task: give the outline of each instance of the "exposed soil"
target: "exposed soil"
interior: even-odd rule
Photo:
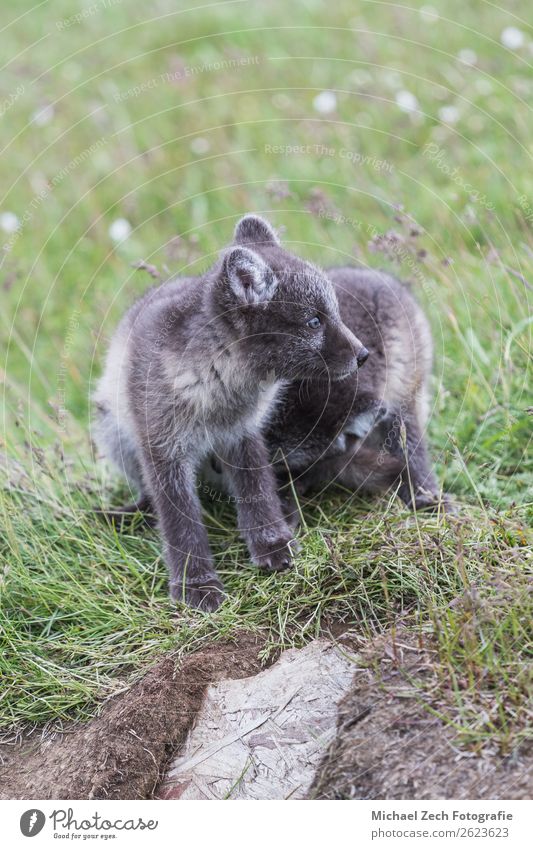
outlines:
[[[356,672],[351,689],[339,705],[337,737],[330,746],[315,776],[307,798],[319,799],[531,799],[533,795],[533,746],[526,747],[507,758],[483,750],[479,755],[459,746],[453,729],[425,709],[420,702],[421,698],[431,701],[427,696],[433,682],[431,655],[405,637],[392,645],[390,639],[375,643],[372,651],[381,653],[381,663],[376,670],[360,669]],[[427,690],[415,688],[412,684],[414,678],[427,682]]]
[[[435,683],[433,658],[429,650],[420,648],[408,635],[380,637],[363,647],[349,653],[357,659],[355,676],[349,691],[339,705],[337,733],[318,768],[307,798],[328,799],[530,799],[533,795],[533,746],[505,758],[484,749],[479,755],[459,745],[454,730],[424,708],[421,701],[430,702]],[[127,691],[105,702],[98,717],[86,724],[74,724],[64,732],[45,736],[37,730],[16,745],[0,744],[0,799],[151,799],[171,760],[178,756],[203,703],[208,684],[227,678],[236,679],[255,675],[262,669],[258,657],[262,643],[255,635],[241,634],[235,640],[212,644],[178,662],[168,655]]]
[[[43,739],[35,733],[16,746],[3,745],[0,749],[3,764],[0,768],[0,799],[139,799],[150,798],[172,752],[182,744],[200,706],[208,683],[227,677],[236,678],[249,676],[260,671],[261,665],[258,656],[262,644],[254,635],[240,634],[238,640],[211,645],[187,657],[178,665],[172,657],[167,657],[155,666],[137,683],[128,690],[105,703],[98,717],[84,725],[74,725],[66,732]]]

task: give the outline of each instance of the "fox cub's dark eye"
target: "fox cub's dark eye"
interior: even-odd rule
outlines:
[[[311,328],[312,329],[316,329],[321,326],[321,322],[320,317],[316,316],[307,321],[307,326]]]

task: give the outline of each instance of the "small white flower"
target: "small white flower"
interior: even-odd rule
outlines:
[[[34,111],[31,117],[31,122],[38,126],[45,126],[49,124],[53,119],[54,115],[54,109],[52,105],[47,105]]]
[[[191,141],[190,146],[191,151],[195,154],[200,155],[207,153],[210,149],[210,143],[206,138],[202,137],[196,137]]]
[[[274,107],[281,110],[287,110],[292,108],[293,104],[291,100],[288,96],[283,93],[277,93],[272,96],[271,101]]]
[[[313,107],[319,114],[329,114],[335,111],[337,106],[337,98],[334,92],[326,90],[319,93],[313,100]]]
[[[439,19],[439,13],[434,7],[428,6],[424,6],[420,8],[419,12],[424,21],[433,23]]]
[[[122,217],[112,222],[109,228],[108,233],[113,242],[118,243],[128,238],[132,230],[130,222]]]
[[[439,120],[444,123],[451,124],[455,124],[459,120],[460,116],[459,110],[455,106],[449,105],[450,106],[445,106],[439,109],[438,114]]]
[[[20,227],[20,223],[19,219],[15,213],[9,211],[0,214],[0,227],[4,232],[9,233],[13,233],[17,231]]]
[[[488,95],[492,93],[493,89],[492,83],[487,79],[482,77],[475,81],[475,87],[478,93],[482,95]]]
[[[363,69],[358,69],[350,73],[348,77],[348,82],[357,86],[364,87],[372,83],[373,79],[371,74],[367,71]]]
[[[399,73],[394,71],[384,73],[384,80],[386,84],[392,89],[397,90],[401,88],[402,82],[402,78]]]
[[[78,63],[72,62],[68,62],[63,66],[62,71],[62,75],[65,79],[69,80],[74,81],[78,80],[81,76],[83,71],[82,67]]]
[[[524,33],[516,27],[507,27],[502,32],[500,38],[503,45],[508,48],[514,50],[518,49],[524,45]]]
[[[419,104],[415,95],[406,90],[401,90],[396,93],[395,99],[397,104],[402,111],[410,113],[418,110]]]
[[[466,65],[470,66],[474,66],[477,62],[477,54],[472,49],[466,48],[459,51],[458,56],[459,61]]]

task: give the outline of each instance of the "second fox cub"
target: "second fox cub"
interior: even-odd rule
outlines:
[[[450,508],[447,498],[440,500],[439,487],[429,459],[425,432],[429,409],[428,385],[432,364],[432,340],[429,325],[420,307],[403,284],[384,272],[346,267],[328,269],[327,273],[335,288],[342,319],[355,335],[361,338],[369,353],[365,368],[339,382],[310,384],[305,380],[293,382],[284,393],[268,425],[267,440],[281,475],[288,467],[297,490],[302,494],[311,488],[322,488],[332,481],[359,492],[379,493],[395,485],[405,505],[419,509]]]
[[[202,278],[179,278],[150,291],[128,311],[113,338],[96,395],[96,441],[104,454],[120,468],[139,498],[123,512],[137,508],[154,510],[164,543],[172,596],[211,611],[223,599],[223,589],[213,565],[197,491],[197,476],[203,474],[216,480],[235,497],[239,526],[255,564],[272,571],[289,567],[296,506],[277,492],[289,473],[300,492],[336,481],[354,489],[381,491],[395,484],[405,503],[419,508],[439,505],[438,486],[428,458],[424,431],[428,414],[427,385],[431,369],[432,349],[430,329],[421,310],[404,286],[386,273],[348,268],[320,269],[284,250],[268,221],[249,214],[238,223],[233,244]]]

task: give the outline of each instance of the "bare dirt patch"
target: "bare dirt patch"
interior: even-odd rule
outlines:
[[[336,731],[337,704],[350,687],[354,668],[353,659],[329,640],[317,639],[303,648],[284,651],[274,665],[258,674],[237,680],[228,678],[208,686],[204,701],[185,742],[170,765],[166,778],[157,790],[157,796],[167,799],[297,799],[304,798],[321,760]]]
[[[412,638],[403,634],[398,639],[382,638],[367,648],[367,653],[378,657],[378,666],[357,670],[350,690],[340,703],[336,738],[330,746],[316,774],[308,796],[312,799],[529,799],[533,797],[533,746],[524,746],[506,758],[486,748],[472,752],[460,744],[454,729],[428,710],[434,685],[434,666],[431,653],[417,646]]]
[[[172,752],[181,745],[199,709],[208,684],[226,677],[239,678],[260,672],[261,664],[258,658],[261,642],[254,635],[240,634],[238,640],[217,643],[188,656],[178,665],[172,657],[165,658],[127,691],[106,702],[97,718],[84,725],[74,725],[64,733],[43,739],[35,732],[18,745],[3,745],[0,749],[3,764],[0,768],[0,799],[137,799],[150,798]]]

